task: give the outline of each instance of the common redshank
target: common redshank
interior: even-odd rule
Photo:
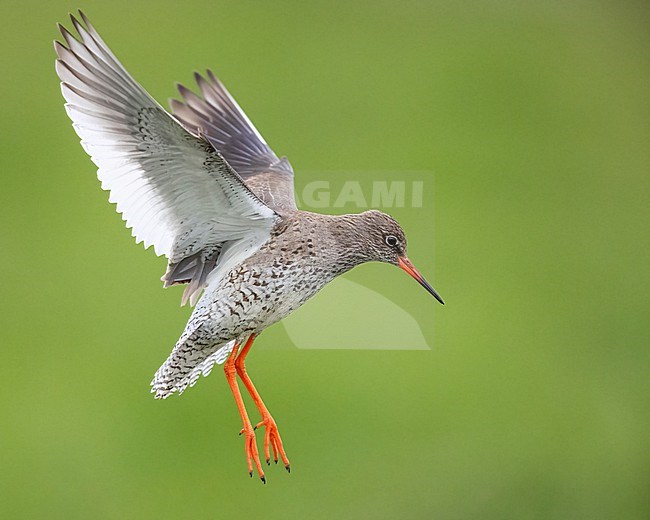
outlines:
[[[405,233],[392,217],[375,210],[345,215],[327,215],[298,210],[293,195],[293,169],[286,157],[278,158],[219,80],[208,70],[206,75],[194,74],[201,96],[179,85],[182,101],[171,100],[171,114],[161,107],[126,71],[81,11],[78,18],[70,16],[78,37],[59,25],[65,44],[55,41],[56,66],[67,111],[83,147],[98,167],[98,177],[138,242],[169,258],[163,286],[187,284],[181,300],[196,306],[178,342],[151,382],[154,397],[164,399],[195,384],[201,374],[207,376],[215,364],[224,363],[224,371],[242,419],[246,458],[250,477],[255,469],[262,481],[266,482],[256,443],[255,429],[264,426],[264,457],[267,463],[280,457],[289,472],[290,468],[277,425],[246,372],[245,362],[254,340],[263,330],[291,313],[337,276],[364,262],[381,261],[401,267],[442,304],[442,299],[407,258]],[[238,375],[258,409],[262,420],[254,427],[247,413],[237,382]]]

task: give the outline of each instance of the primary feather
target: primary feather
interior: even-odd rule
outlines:
[[[80,13],[83,24],[72,15],[72,23],[78,34],[79,40],[60,25],[65,44],[54,42],[57,55],[56,67],[69,116],[84,148],[98,167],[98,175],[103,188],[110,191],[110,201],[115,203],[138,243],[144,242],[145,247],[153,246],[156,253],[170,259],[164,279],[165,286],[181,283],[189,283],[182,300],[195,303],[209,276],[219,276],[257,250],[270,237],[270,231],[279,218],[278,214],[267,206],[250,190],[223,156],[209,141],[191,133],[157,103],[126,71],[84,15]]]
[[[182,85],[177,87],[185,103],[175,100],[170,100],[172,111],[182,124],[194,134],[204,136],[215,148],[219,150],[238,173],[250,189],[268,206],[279,212],[296,210],[293,181],[293,171],[287,157],[278,158],[222,83],[208,70],[205,77],[195,72],[195,78],[202,97],[198,96]]]

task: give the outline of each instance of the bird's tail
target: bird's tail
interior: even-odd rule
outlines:
[[[223,364],[235,345],[235,340],[208,349],[205,345],[197,346],[190,338],[181,338],[170,355],[156,373],[151,383],[151,391],[157,399],[165,399],[177,391],[181,395],[185,389],[194,385],[201,375],[208,376],[215,364]]]

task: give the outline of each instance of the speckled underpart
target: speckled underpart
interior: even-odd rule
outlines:
[[[223,362],[235,341],[242,342],[252,333],[259,334],[267,327],[281,320],[304,303],[335,277],[364,262],[375,259],[371,245],[381,241],[381,234],[376,241],[363,237],[372,221],[382,221],[392,229],[397,225],[391,218],[378,212],[369,212],[358,215],[331,216],[297,211],[286,216],[273,232],[271,238],[255,253],[220,279],[211,281],[192,314],[186,328],[169,357],[157,372],[152,382],[152,390],[157,398],[165,398],[175,392],[182,392],[197,381],[200,374],[208,375],[214,363]]]

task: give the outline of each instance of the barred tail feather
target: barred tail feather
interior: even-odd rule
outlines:
[[[151,382],[151,392],[155,394],[155,399],[165,399],[174,393],[182,394],[188,386],[192,388],[201,375],[208,376],[215,364],[224,364],[237,341],[233,340],[225,344],[216,345],[212,348],[201,347],[197,348],[196,343],[187,341],[179,342],[163,365],[159,368]]]

